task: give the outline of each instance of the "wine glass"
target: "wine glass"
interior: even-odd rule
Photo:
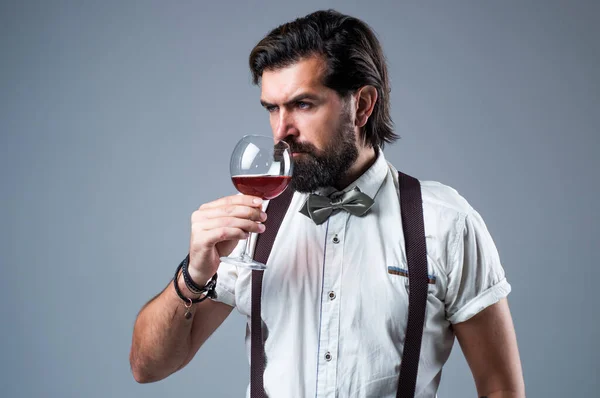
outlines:
[[[240,193],[259,197],[266,201],[277,197],[286,189],[291,179],[293,168],[293,163],[289,145],[284,141],[274,142],[272,137],[257,135],[245,135],[237,144],[233,151],[230,162],[230,172],[233,184]],[[245,250],[237,257],[221,257],[221,261],[241,267],[262,270],[266,269],[266,265],[256,261],[248,254],[251,240],[249,235],[246,241]]]

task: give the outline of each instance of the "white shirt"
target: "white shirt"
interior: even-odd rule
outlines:
[[[366,216],[356,217],[344,211],[334,212],[324,224],[317,225],[300,211],[308,195],[295,192],[274,244],[264,275],[262,295],[262,311],[266,361],[264,379],[265,392],[271,397],[396,397],[408,312],[408,278],[402,274],[407,268],[397,184],[397,171],[386,160],[380,150],[378,160],[347,189],[357,186],[376,201]],[[440,382],[442,367],[447,360],[454,342],[452,324],[465,321],[509,294],[511,288],[505,277],[495,245],[480,215],[453,189],[437,182],[421,181],[428,265],[430,281],[415,397],[435,397]],[[222,263],[218,269],[217,300],[237,308],[248,320],[246,339],[247,353],[250,360],[251,271]],[[234,253],[242,248],[242,241]]]

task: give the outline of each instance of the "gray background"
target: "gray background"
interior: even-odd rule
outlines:
[[[402,140],[386,149],[386,156],[404,172],[453,186],[482,214],[496,242],[513,290],[510,298],[529,397],[598,396],[598,317],[596,283],[600,277],[593,249],[599,245],[598,192],[600,104],[600,8],[597,1],[467,1],[352,3],[337,1],[271,2],[129,1],[13,1],[0,4],[0,150],[1,202],[0,257],[0,397],[138,397],[191,396],[242,397],[249,378],[243,342],[245,320],[235,311],[187,368],[162,382],[138,386],[130,374],[128,358],[133,321],[141,306],[165,286],[188,247],[190,215],[200,204],[234,192],[228,173],[229,154],[237,140],[245,133],[270,133],[267,117],[259,105],[259,89],[251,85],[246,56],[255,42],[276,25],[320,8],[333,7],[364,19],[374,27],[384,46],[391,74],[393,117]],[[445,369],[440,390],[440,397],[476,397],[471,375],[457,344]]]

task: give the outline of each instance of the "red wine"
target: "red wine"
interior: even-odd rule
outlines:
[[[283,192],[289,183],[291,178],[290,176],[250,175],[243,175],[239,176],[233,176],[232,179],[233,183],[237,190],[243,194],[257,196],[267,200],[275,198]]]

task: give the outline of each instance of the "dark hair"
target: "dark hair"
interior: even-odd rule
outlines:
[[[365,142],[375,147],[383,147],[385,143],[395,141],[398,137],[393,131],[393,123],[390,116],[389,85],[386,62],[381,46],[374,32],[366,23],[356,18],[342,14],[334,10],[322,10],[284,24],[274,29],[255,46],[251,52],[249,62],[254,84],[258,84],[264,70],[273,70],[289,66],[304,58],[316,55],[324,56],[327,66],[323,84],[334,90],[343,98],[366,85],[370,85],[376,88],[378,96],[374,109],[361,134]]]

